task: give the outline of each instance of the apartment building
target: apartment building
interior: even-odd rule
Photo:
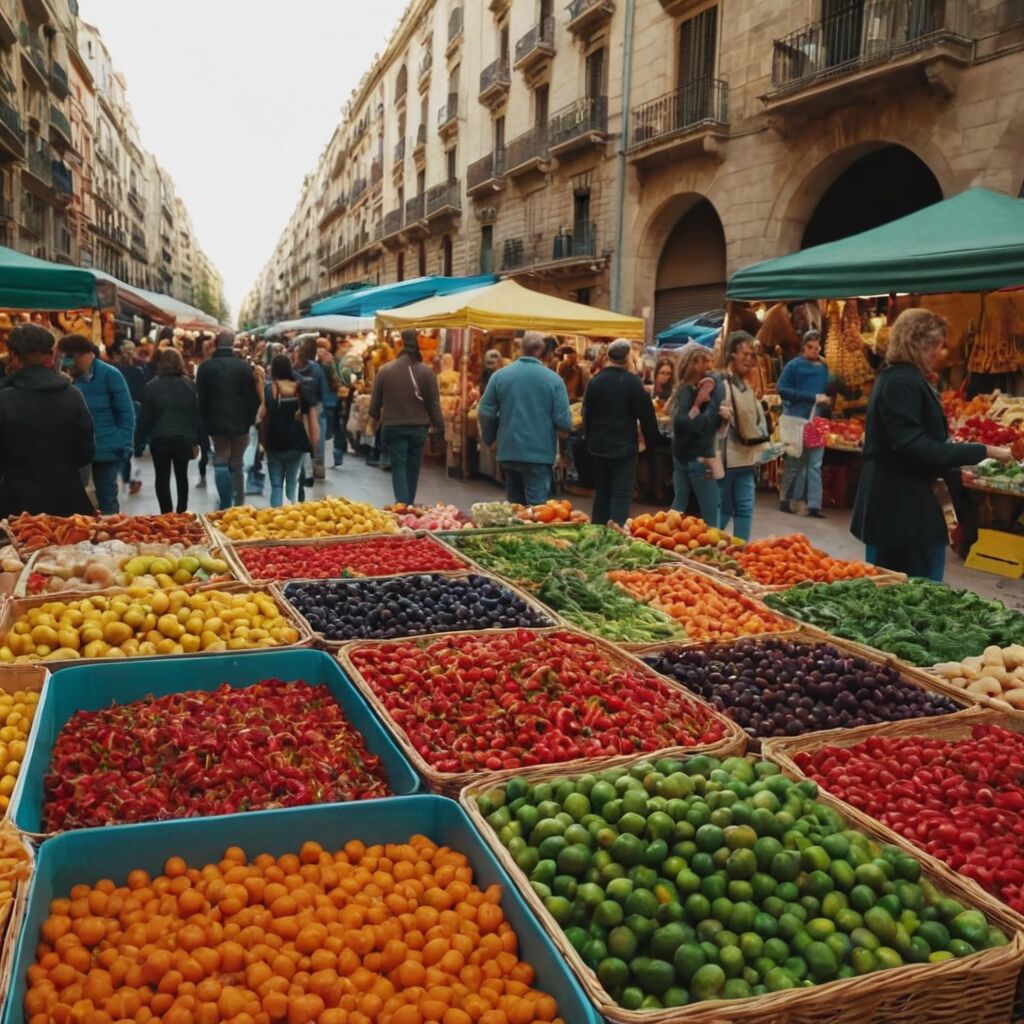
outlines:
[[[144,147],[129,104],[125,79],[116,72],[99,30],[78,18],[77,0],[0,0],[0,243],[41,258],[101,269],[129,283],[187,300],[192,284],[171,271],[176,261],[191,262],[193,252],[201,252],[186,214],[183,231],[175,221],[176,201],[170,179]],[[212,301],[217,309],[224,309],[222,288]],[[176,253],[180,247],[188,251],[187,261]],[[209,280],[220,281],[214,271]]]
[[[1013,0],[572,0],[566,7],[551,0],[412,0],[385,50],[350,99],[246,308],[260,321],[301,312],[315,294],[361,281],[386,282],[426,274],[499,273],[544,291],[645,316],[653,329],[720,304],[728,275],[740,266],[869,228],[977,184],[1017,195],[1024,181],[1024,1]],[[295,233],[311,212],[316,221],[318,272],[296,278]]]

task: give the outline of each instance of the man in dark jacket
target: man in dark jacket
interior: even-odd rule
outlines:
[[[9,374],[0,393],[0,516],[12,516],[23,512],[63,516],[94,513],[83,483],[81,470],[92,463],[94,455],[93,423],[84,398],[68,377],[52,369],[55,342],[51,332],[34,324],[23,324],[12,330],[8,344],[19,369]]]
[[[396,502],[412,505],[415,501],[422,455],[430,427],[438,434],[443,434],[443,419],[440,406],[437,378],[431,369],[423,364],[415,330],[402,331],[403,347],[398,356],[378,371],[375,377],[369,412],[371,419],[381,424],[383,441],[390,453],[393,489]]]
[[[221,332],[217,338],[217,346],[211,358],[201,363],[196,372],[196,383],[203,428],[213,441],[215,478],[221,509],[244,503],[245,483],[243,467],[244,455],[249,442],[249,430],[255,422],[260,403],[253,372],[248,363],[234,353],[234,336],[229,332]]]
[[[627,340],[621,339],[612,343],[607,350],[608,362],[605,368],[589,381],[584,397],[583,408],[584,436],[592,458],[595,489],[592,516],[593,523],[604,524],[611,520],[622,526],[628,517],[632,498],[638,449],[637,428],[638,422],[648,448],[653,448],[659,441],[658,425],[652,401],[640,380],[628,367],[633,345]]]

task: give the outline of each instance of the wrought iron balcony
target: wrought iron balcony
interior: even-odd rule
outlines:
[[[571,232],[560,228],[552,240],[551,256],[552,261],[574,259],[593,258],[597,256],[597,228],[595,222],[582,222],[574,225]]]
[[[27,169],[32,176],[49,188],[52,183],[52,152],[49,146],[35,135],[29,135],[28,140]]]
[[[480,102],[489,105],[503,99],[507,95],[511,85],[511,71],[507,57],[499,57],[481,72],[478,98]]]
[[[536,25],[517,41],[515,51],[515,69],[526,71],[530,70],[541,62],[553,56],[555,52],[555,20],[553,16],[548,16]]]
[[[346,210],[349,202],[347,194],[342,191],[337,197],[327,208],[322,215],[319,221],[319,226],[323,227],[332,221]]]
[[[420,92],[423,92],[429,84],[430,76],[433,63],[432,51],[428,48],[423,54],[419,64],[418,79]]]
[[[459,108],[459,98],[458,93],[450,93],[445,103],[439,108],[437,119],[439,132],[443,135],[447,134],[457,127]]]
[[[549,124],[549,144],[550,152],[555,155],[596,142],[604,142],[607,130],[607,97],[601,96],[580,99],[552,115]]]
[[[61,99],[67,98],[69,94],[69,83],[68,74],[66,68],[54,59],[50,66],[50,83],[51,91]]]
[[[371,164],[370,185],[374,186],[381,182],[383,177],[383,165],[381,159],[374,159]]]
[[[42,239],[46,233],[46,212],[44,208],[26,206],[23,202],[19,222],[21,227],[26,230],[37,238]]]
[[[42,89],[46,89],[49,82],[49,66],[46,58],[39,46],[29,38],[27,42],[23,37],[22,65],[34,78],[37,85]]]
[[[404,212],[403,208],[399,207],[385,215],[383,222],[383,237],[387,238],[396,234],[402,229],[404,222],[403,218]]]
[[[394,161],[399,164],[405,160],[407,139],[403,138],[396,143],[394,150]]]
[[[405,205],[405,223],[408,225],[419,221],[425,219],[425,195],[421,194],[408,199]]]
[[[507,176],[514,177],[535,169],[546,162],[549,154],[548,143],[548,126],[538,125],[509,142],[506,147],[505,167]]]
[[[145,234],[137,229],[133,229],[131,235],[131,251],[140,258],[144,259],[148,257]]]
[[[8,155],[22,160],[25,155],[25,133],[22,127],[19,111],[4,100],[0,99],[0,148],[6,151]]]
[[[519,237],[505,239],[502,246],[502,253],[501,270],[506,271],[513,270],[526,265],[527,261],[525,245],[523,239]]]
[[[632,130],[629,145],[629,153],[669,144],[681,144],[709,131],[721,134],[729,122],[728,99],[728,87],[725,81],[714,79],[697,79],[632,110]]]
[[[867,0],[863,3],[849,4],[828,17],[809,24],[774,43],[771,98],[815,85],[825,80],[854,74],[868,68],[948,46],[955,50],[971,48],[968,21],[968,9],[965,0]]]
[[[353,205],[360,200],[364,194],[368,191],[369,183],[366,178],[357,178],[352,184],[351,189],[350,200]]]
[[[73,193],[73,179],[70,169],[62,161],[56,160],[51,161],[51,178],[53,187],[59,198],[63,198],[70,199]]]
[[[504,187],[505,153],[504,148],[491,153],[470,165],[467,170],[467,193],[471,196],[486,195],[499,191]]]
[[[431,219],[447,213],[453,213],[461,210],[461,187],[458,179],[452,179],[447,182],[430,188],[426,194],[426,218]]]
[[[142,197],[135,186],[130,186],[128,190],[128,198],[132,205],[140,212],[144,212],[144,207]]]
[[[55,105],[51,104],[49,108],[49,117],[51,132],[57,134],[58,138],[58,144],[62,142],[69,146],[72,144],[72,135],[70,123],[65,114]]]
[[[571,33],[578,37],[588,37],[596,28],[610,20],[614,13],[615,7],[613,0],[572,0],[567,9],[568,15],[567,27]]]
[[[459,43],[462,39],[464,28],[463,7],[456,7],[451,11],[448,24],[447,47],[449,54]]]

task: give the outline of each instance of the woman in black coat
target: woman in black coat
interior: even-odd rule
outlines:
[[[941,478],[945,472],[965,465],[974,465],[987,457],[1009,462],[1010,450],[977,444],[950,443],[940,399],[931,382],[946,337],[947,323],[940,317],[922,308],[904,311],[893,324],[886,356],[887,364],[876,380],[868,406],[862,469],[854,504],[851,532],[867,545],[867,559],[880,567],[942,582],[949,534],[940,498],[946,487]]]

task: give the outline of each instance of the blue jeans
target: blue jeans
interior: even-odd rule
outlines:
[[[731,532],[735,536],[745,541],[750,539],[755,500],[755,466],[744,466],[726,470],[724,478],[720,481],[721,503],[719,527],[726,531],[731,520],[734,524]]]
[[[119,475],[125,460],[94,462],[92,466],[92,478],[98,507],[101,514],[110,515],[119,513],[118,487]]]
[[[390,454],[390,460],[394,496],[397,503],[414,504],[418,485],[422,455],[426,442],[428,430],[427,426],[383,426],[382,431],[382,440]]]
[[[510,502],[527,505],[541,505],[549,499],[552,475],[552,466],[544,463],[521,462],[517,461],[508,462],[503,461],[500,463],[505,480],[507,498]]]
[[[213,461],[215,473],[215,481],[219,499],[219,508],[223,510],[233,506],[245,504],[244,456],[249,443],[249,432],[233,436],[212,436],[214,454]]]
[[[804,448],[800,458],[786,455],[780,496],[782,501],[806,501],[809,510],[820,510],[822,506],[822,466],[825,448]]]
[[[695,459],[684,463],[673,458],[673,482],[674,496],[671,508],[685,514],[689,503],[691,491],[697,496],[702,519],[709,525],[715,525],[719,522],[721,499],[721,492],[718,481],[709,476],[707,465]]]
[[[344,418],[344,403],[340,401],[331,411],[333,447],[333,460],[335,466],[340,466],[343,462],[347,447],[346,425]]]
[[[946,544],[904,548],[892,548],[866,545],[866,561],[879,567],[905,573],[909,576],[931,580],[942,584],[944,580]]]
[[[267,452],[267,463],[271,486],[270,499],[271,507],[277,508],[282,506],[285,493],[291,503],[296,500],[299,473],[305,453],[298,450],[289,450],[282,452]]]

